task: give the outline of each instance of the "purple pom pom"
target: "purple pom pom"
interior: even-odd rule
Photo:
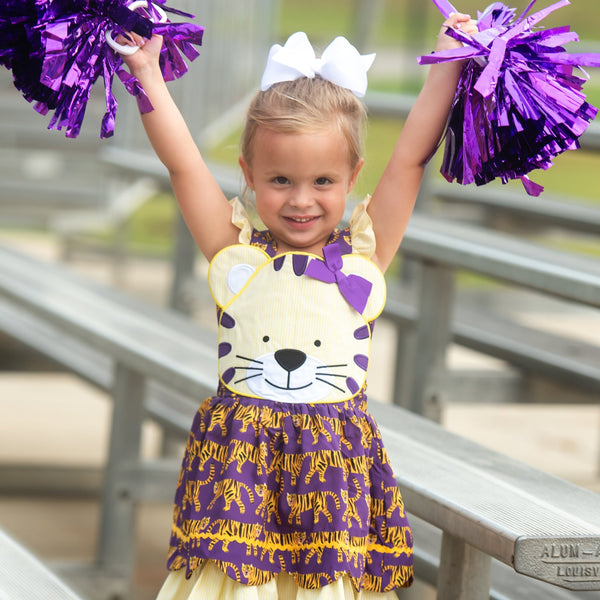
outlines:
[[[578,139],[596,116],[598,110],[586,102],[582,87],[587,79],[574,73],[574,68],[600,67],[600,54],[568,54],[561,45],[579,38],[568,26],[546,30],[533,29],[539,22],[556,9],[569,4],[568,0],[562,0],[528,17],[529,12],[537,0],[532,0],[523,14],[515,19],[516,11],[499,2],[492,3],[483,13],[478,13],[478,33],[471,37],[458,30],[448,30],[447,34],[463,42],[463,48],[434,53],[419,58],[420,65],[467,59],[459,81],[445,135],[445,148],[441,172],[449,182],[456,180],[460,183],[482,185],[498,177],[504,183],[512,179],[521,179],[529,195],[539,195],[544,188],[528,179],[527,174],[536,169],[549,169],[554,157],[566,150],[579,148]],[[442,11],[447,9],[447,2],[433,1]]]
[[[147,7],[131,11],[126,0],[5,0],[0,9],[0,63],[12,70],[15,85],[29,102],[34,102],[34,109],[43,114],[54,111],[48,128],[65,129],[66,136],[73,138],[79,134],[92,87],[99,77],[103,77],[106,103],[106,113],[102,121],[100,138],[113,136],[117,104],[111,87],[116,74],[129,92],[137,97],[142,113],[153,109],[139,82],[124,69],[121,56],[109,47],[105,39],[106,33],[125,33],[131,31],[149,39],[153,32],[163,36],[160,64],[163,76],[167,80],[181,77],[188,69],[183,57],[193,61],[199,54],[193,45],[201,45],[203,28],[190,23],[155,22],[163,10],[188,17],[192,15],[164,6],[164,0],[147,0]]]

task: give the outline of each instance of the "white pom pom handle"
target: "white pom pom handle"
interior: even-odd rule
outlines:
[[[132,55],[138,51],[139,47],[135,45],[120,44],[116,42],[113,36],[114,32],[106,31],[105,34],[105,40],[110,47],[117,52],[124,55]],[[127,6],[132,12],[138,8],[143,7],[147,8],[149,0],[136,0]],[[166,13],[159,5],[153,5],[159,15],[159,19],[158,22],[163,23],[168,20]]]

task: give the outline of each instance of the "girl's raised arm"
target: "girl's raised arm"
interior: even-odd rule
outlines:
[[[192,136],[163,79],[158,62],[162,41],[161,36],[154,36],[148,41],[131,35],[141,46],[132,56],[124,56],[124,60],[132,73],[141,83],[153,106],[154,110],[141,116],[147,135],[158,157],[168,170],[174,192],[186,223],[199,248],[209,261],[223,247],[237,242],[238,229],[231,223],[231,207],[206,165]]]
[[[426,163],[439,141],[444,130],[462,67],[462,63],[452,62],[431,66],[425,83],[405,123],[389,162],[374,192],[368,211],[372,219],[376,240],[376,251],[373,260],[385,271],[396,253],[409,221],[423,176]],[[455,14],[446,20],[438,38],[437,51],[455,47],[461,44],[443,33],[447,27],[459,27],[469,34],[476,33],[476,25],[468,15]]]

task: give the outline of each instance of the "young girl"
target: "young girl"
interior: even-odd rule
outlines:
[[[366,409],[365,381],[373,322],[386,303],[383,274],[394,257],[410,217],[426,163],[443,132],[461,69],[456,63],[433,66],[402,131],[387,168],[373,194],[355,209],[348,227],[338,230],[347,198],[362,168],[361,133],[366,111],[356,95],[363,95],[371,57],[363,57],[341,37],[325,52],[346,54],[343,64],[311,58],[305,34],[294,34],[285,46],[272,48],[260,91],[249,108],[239,161],[248,187],[254,194],[257,212],[267,229],[256,231],[238,200],[228,202],[207,168],[161,77],[158,62],[161,38],[134,39],[141,49],[125,59],[131,72],[141,82],[155,109],[141,117],[156,153],[168,169],[179,206],[201,251],[211,263],[208,281],[219,312],[219,383],[217,395],[202,403],[192,426],[177,487],[168,566],[170,573],[160,593],[160,600],[359,598],[395,598],[394,589],[412,584],[412,538],[402,500],[377,428]],[[476,27],[467,15],[454,14],[445,22],[437,42],[437,50],[458,46],[444,31],[449,26],[473,33]]]

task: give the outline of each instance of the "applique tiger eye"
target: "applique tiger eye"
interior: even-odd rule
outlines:
[[[317,339],[318,340],[315,340],[314,344],[316,347],[320,347],[321,345],[321,341]]]
[[[263,338],[263,342],[269,342],[270,338],[269,336],[265,335]]]

